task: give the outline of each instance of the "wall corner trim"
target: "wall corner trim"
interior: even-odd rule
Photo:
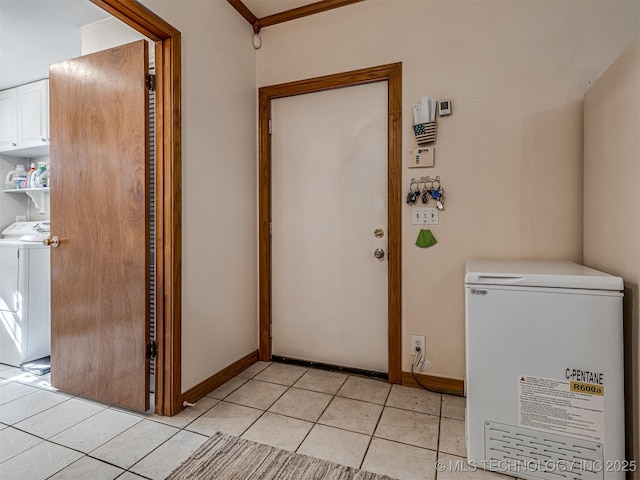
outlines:
[[[181,399],[182,403],[186,401],[190,403],[194,403],[202,398],[215,389],[222,385],[241,372],[258,361],[258,350],[252,352],[226,367],[202,382],[191,388],[182,394]]]

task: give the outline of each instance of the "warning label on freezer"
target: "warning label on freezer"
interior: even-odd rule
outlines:
[[[518,375],[519,393],[519,426],[600,442],[604,441],[604,387],[600,385],[572,381],[561,379],[555,379],[524,375]]]

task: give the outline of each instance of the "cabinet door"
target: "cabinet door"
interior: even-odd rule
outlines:
[[[0,92],[0,151],[6,151],[18,148],[18,133],[17,129],[18,121],[18,110],[17,105],[18,93],[16,88],[5,90]]]
[[[19,139],[18,143],[20,148],[25,148],[49,144],[49,119],[48,96],[48,79],[36,82],[18,87],[18,133]]]

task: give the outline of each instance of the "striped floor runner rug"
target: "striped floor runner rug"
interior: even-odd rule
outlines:
[[[323,460],[295,453],[220,433],[216,433],[187,459],[184,463],[171,473],[167,480],[316,480],[394,480],[389,477],[375,474]]]

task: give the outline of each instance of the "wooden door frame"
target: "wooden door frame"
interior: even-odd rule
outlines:
[[[269,128],[271,116],[271,101],[275,99],[383,81],[388,81],[388,234],[389,238],[388,255],[388,353],[389,383],[402,383],[401,356],[401,192],[401,179],[402,157],[401,149],[402,133],[402,62],[380,66],[259,88],[259,300],[259,352],[261,361],[271,360],[271,236],[270,232],[271,212],[271,146]]]
[[[182,180],[181,169],[181,35],[179,31],[135,0],[89,0],[94,4],[131,27],[155,43],[156,107],[156,256],[155,260],[156,276],[156,340],[158,344],[158,355],[156,362],[155,412],[159,414],[171,416],[181,412],[181,242],[182,238],[181,219],[182,208],[181,193]]]

